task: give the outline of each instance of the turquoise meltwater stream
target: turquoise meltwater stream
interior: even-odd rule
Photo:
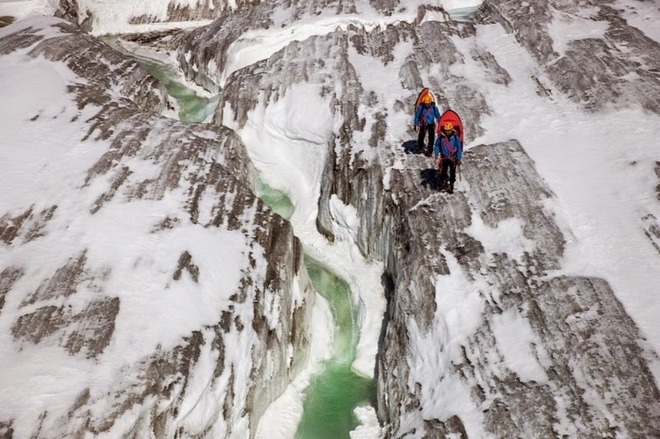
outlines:
[[[315,290],[328,301],[334,321],[334,334],[333,357],[324,364],[324,370],[313,379],[305,392],[303,404],[303,414],[295,435],[296,439],[349,439],[351,431],[359,425],[358,420],[354,413],[356,407],[373,403],[376,393],[376,385],[374,380],[355,373],[351,367],[356,355],[356,348],[359,338],[359,329],[356,323],[356,313],[348,284],[309,256],[305,256],[305,264]],[[145,69],[162,82],[170,95],[176,99],[180,107],[179,117],[181,121],[190,123],[203,122],[209,113],[211,100],[199,97],[196,93],[172,79],[173,74],[166,67],[142,58],[135,57]],[[255,183],[255,193],[268,206],[284,218],[289,219],[296,208],[285,193],[270,187],[258,176]]]
[[[359,425],[353,410],[358,406],[371,404],[376,397],[376,385],[374,380],[355,373],[351,367],[356,355],[356,348],[359,337],[359,329],[356,324],[356,316],[349,287],[343,280],[332,273],[310,257],[305,256],[305,264],[316,291],[328,300],[335,323],[334,355],[325,365],[325,370],[315,377],[306,391],[303,406],[303,415],[296,433],[296,439],[349,439],[351,431]]]
[[[333,357],[325,363],[323,372],[313,378],[305,392],[303,404],[303,414],[296,433],[296,439],[349,439],[351,431],[359,425],[353,410],[358,406],[371,404],[376,396],[376,385],[375,380],[359,375],[352,370],[351,366],[356,356],[356,347],[359,340],[359,328],[356,323],[356,313],[348,284],[314,259],[306,255],[304,261],[315,290],[328,301],[334,322],[334,334]],[[285,193],[270,187],[258,177],[256,185],[257,195],[273,210],[285,218],[289,218],[295,208]]]
[[[179,106],[178,119],[187,123],[202,123],[213,111],[215,106],[212,99],[201,97],[188,87],[174,79],[177,75],[172,67],[152,59],[131,52],[120,44],[118,44],[119,37],[115,35],[108,35],[101,38],[107,43],[115,49],[132,58],[153,76],[159,80],[166,89],[168,94],[176,100]]]
[[[287,195],[283,192],[270,187],[263,180],[261,176],[257,176],[255,184],[255,195],[259,198],[269,207],[275,212],[286,219],[290,219],[294,211],[295,207]]]
[[[349,287],[346,282],[331,272],[317,261],[306,255],[304,261],[315,290],[328,301],[334,322],[334,334],[333,357],[325,363],[323,372],[313,378],[305,392],[303,404],[303,414],[296,433],[296,439],[349,439],[351,431],[359,425],[354,409],[359,406],[371,404],[376,396],[376,385],[374,380],[355,373],[351,367],[356,355],[356,349],[359,339],[359,328],[356,323],[356,313]],[[285,218],[289,219],[295,209],[285,193],[269,187],[261,178],[257,178],[256,193],[266,205]]]
[[[176,99],[179,106],[179,111],[178,115],[180,120],[187,123],[196,123],[203,122],[210,113],[211,100],[199,96],[193,91],[172,79],[172,74],[168,72],[166,67],[143,59],[135,59],[153,76],[163,83],[169,95]]]
[[[353,410],[358,406],[371,404],[376,396],[376,385],[375,380],[359,375],[352,370],[351,366],[356,357],[356,349],[359,339],[359,328],[356,323],[356,313],[348,284],[314,259],[306,255],[304,261],[315,290],[328,301],[334,322],[334,334],[333,357],[325,363],[323,372],[313,378],[305,392],[303,404],[303,414],[296,433],[296,439],[349,439],[351,431],[359,425]],[[262,179],[258,177],[256,185],[256,193],[266,205],[285,218],[289,218],[294,211],[294,207],[287,195],[268,186]]]

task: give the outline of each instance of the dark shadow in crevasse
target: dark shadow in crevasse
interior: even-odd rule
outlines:
[[[383,316],[378,342],[378,351],[376,357],[374,375],[374,380],[377,384],[381,378],[381,372],[380,367],[384,365],[384,360],[381,358],[384,353],[386,335],[392,312],[395,306],[395,281],[391,275],[391,274],[386,271],[381,275],[381,284],[383,287],[385,296],[387,303],[386,309]],[[385,402],[377,400],[377,393],[375,399],[371,405],[376,408],[380,416],[386,413]]]

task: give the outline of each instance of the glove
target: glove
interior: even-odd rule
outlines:
[[[456,164],[458,165],[456,166],[460,166],[461,164],[461,160],[457,160]]]

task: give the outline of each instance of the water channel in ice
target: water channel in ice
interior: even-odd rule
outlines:
[[[379,269],[362,259],[355,264],[337,264],[343,267],[336,267],[350,278],[349,282],[333,272],[331,266],[342,258],[349,261],[361,258],[354,244],[332,245],[325,243],[318,245],[320,234],[316,234],[313,255],[306,252],[304,261],[315,291],[327,302],[325,308],[331,315],[333,334],[325,334],[319,339],[330,341],[333,345],[324,349],[325,357],[311,368],[314,372],[291,384],[283,396],[266,413],[256,434],[257,438],[335,439],[352,438],[374,438],[379,436],[380,430],[372,407],[375,401],[376,387],[372,374],[357,372],[355,365],[364,317],[364,304],[358,292],[352,291],[351,286],[363,290],[377,284]],[[190,123],[207,121],[217,103],[213,98],[203,97],[177,79],[172,67],[141,55],[128,53],[164,85],[169,95],[176,100],[179,109],[174,113],[179,120]],[[260,174],[255,183],[255,194],[278,214],[289,220],[296,208],[284,191],[273,189]],[[376,292],[376,299],[371,300],[382,308],[381,294]],[[323,255],[323,247],[332,248],[331,255]],[[365,269],[372,279],[365,283]],[[342,247],[352,254],[342,256]],[[371,334],[376,325],[371,317]],[[308,243],[301,239],[305,248]],[[317,329],[324,325],[315,325]],[[296,409],[301,404],[303,409]]]

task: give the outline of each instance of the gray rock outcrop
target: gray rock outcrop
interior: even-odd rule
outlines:
[[[61,161],[71,161],[70,149],[86,150],[85,158],[75,170],[74,188],[60,192],[44,206],[40,196],[0,213],[0,320],[10,328],[9,341],[16,356],[24,349],[61,349],[82,371],[68,385],[81,388],[76,397],[35,411],[35,419],[0,418],[2,437],[73,437],[106,433],[118,437],[243,437],[253,431],[263,411],[301,369],[308,354],[309,310],[314,298],[302,259],[302,249],[289,223],[262,204],[251,191],[255,173],[239,138],[229,129],[207,125],[187,125],[158,115],[167,101],[157,81],[132,60],[66,22],[56,19],[41,19],[0,37],[0,55],[60,65],[73,79],[67,86],[74,108],[62,102],[64,115],[77,114],[60,124],[80,124],[79,137],[67,140],[69,146],[53,135],[51,148],[62,150]],[[92,239],[92,223],[122,217],[123,226],[107,228],[107,235]],[[218,313],[205,317],[185,314],[205,302]],[[212,260],[200,245],[200,239],[219,245]],[[34,118],[26,122],[38,127],[49,120],[40,115],[37,99]],[[104,254],[111,249],[124,261],[108,266]],[[225,291],[217,277],[236,278],[236,287]],[[175,303],[190,304],[182,309],[168,309],[166,298],[178,297]],[[156,344],[149,328],[163,328],[164,337]],[[57,258],[44,263],[38,254],[50,254],[59,247]],[[137,243],[124,240],[146,225]],[[130,334],[132,325],[141,328],[144,320],[145,334]],[[159,251],[157,242],[172,249]]]
[[[272,56],[231,75],[220,95],[241,128],[259,99],[252,91],[260,91],[261,103],[275,104],[291,82],[318,83],[340,123],[326,161],[317,223],[320,230],[333,240],[329,203],[331,195],[356,208],[361,222],[357,241],[365,255],[385,262],[389,302],[377,366],[379,413],[387,437],[468,437],[467,416],[477,416],[482,433],[496,437],[616,437],[654,437],[659,435],[660,392],[649,365],[659,360],[605,280],[586,276],[552,275],[560,268],[565,246],[565,226],[545,205],[555,197],[518,140],[473,147],[467,154],[463,178],[470,183],[469,190],[449,196],[435,192],[436,176],[427,159],[410,155],[403,158],[401,149],[388,138],[388,119],[410,111],[405,105],[424,84],[437,90],[440,103],[460,111],[473,138],[481,133],[480,120],[492,111],[479,86],[449,67],[464,64],[466,55],[479,64],[489,82],[506,86],[512,78],[490,53],[477,48],[467,53],[455,44],[456,40],[473,38],[479,23],[456,24],[431,21],[415,24],[398,23],[376,31],[351,28],[294,42]],[[564,94],[593,112],[608,104],[627,105],[632,103],[656,112],[657,83],[655,69],[642,73],[634,63],[616,74],[617,78],[626,73],[636,78],[624,92],[600,93],[598,88],[620,83],[611,69],[622,68],[626,54],[610,47],[613,59],[592,83],[582,85],[565,74],[593,78],[598,65],[583,41],[569,46],[569,52],[558,62],[542,18],[550,16],[549,6],[532,8],[540,20],[532,20],[517,6],[490,2],[481,14],[482,23],[501,22],[506,29],[515,30],[522,51],[529,50],[538,60],[543,80],[538,80],[539,92]],[[412,47],[404,62],[391,68],[409,94],[396,97],[393,107],[384,106],[391,98],[369,91],[376,87],[356,72],[355,53],[388,65],[402,43]],[[469,231],[475,220],[494,231],[502,224],[516,224],[527,249],[517,256],[490,249]],[[508,355],[494,333],[506,322],[523,322],[528,334],[529,360],[535,364],[535,372],[528,376]],[[622,37],[643,59],[652,59],[659,46],[626,25],[606,6],[596,15],[612,24],[604,40]],[[439,307],[443,295],[464,305],[473,326],[450,334],[454,310]],[[423,405],[448,397],[440,393],[450,381],[463,409]],[[435,287],[437,280],[452,275],[464,278],[466,291],[441,291]],[[221,46],[212,59],[206,56],[197,66],[216,60],[221,68],[224,54]],[[216,123],[225,120],[224,105],[219,105]],[[477,316],[469,315],[468,303],[481,309]],[[446,345],[427,346],[428,340],[444,340]],[[580,68],[568,69],[560,64],[571,62]],[[355,139],[369,139],[366,146]]]
[[[490,51],[480,32],[494,27],[511,37],[508,50],[533,61],[531,93],[550,102],[567,101],[586,114],[630,107],[660,115],[660,44],[627,22],[613,2],[486,1],[474,21],[455,24],[439,6],[417,3],[409,21],[394,17],[410,6],[397,1],[368,1],[371,22],[360,25],[365,2],[293,1],[224,3],[214,10],[204,1],[196,8],[168,8],[167,18],[136,14],[133,24],[212,18],[216,21],[197,29],[130,37],[135,41],[175,52],[185,77],[220,96],[213,124],[189,127],[156,114],[168,103],[155,81],[134,63],[64,22],[52,23],[61,35],[47,38],[31,28],[0,38],[0,56],[23,52],[65,65],[84,81],[69,85],[86,127],[80,143],[107,142],[107,148],[82,175],[72,202],[84,204],[88,220],[116,207],[145,201],[163,206],[149,233],[165,238],[190,227],[209,240],[218,230],[245,236],[238,286],[212,322],[204,322],[166,346],[156,345],[133,364],[113,362],[117,378],[107,389],[84,388],[61,414],[42,410],[35,419],[35,437],[108,432],[129,416],[127,436],[148,432],[156,437],[232,437],[253,431],[263,411],[299,370],[307,353],[309,283],[301,263],[301,247],[287,222],[264,207],[249,190],[254,175],[244,146],[231,128],[245,128],[255,107],[275,105],[297,84],[312,84],[332,115],[335,130],[327,149],[316,223],[319,231],[332,241],[331,197],[356,208],[359,224],[356,241],[364,256],[384,263],[383,281],[388,301],[376,364],[379,418],[386,438],[509,437],[660,437],[660,393],[656,379],[660,359],[605,279],[561,271],[571,231],[556,206],[557,198],[531,158],[525,140],[512,139],[471,146],[464,159],[461,188],[451,196],[438,191],[437,174],[428,158],[406,153],[404,141],[416,134],[397,125],[411,120],[410,104],[422,86],[433,87],[442,108],[451,107],[463,116],[471,140],[486,133],[483,121],[494,115],[489,87],[510,88],[515,76]],[[0,268],[0,321],[9,319],[10,337],[15,346],[54,346],[83,361],[98,363],[122,348],[114,346],[122,313],[148,311],[124,303],[126,296],[110,289],[116,268],[94,264],[94,246],[80,246],[48,273],[12,256],[23,247],[42,249],[67,232],[54,224],[74,224],[61,201],[29,203],[0,215],[0,245],[7,256]],[[335,28],[289,42],[281,49],[234,71],[232,49],[265,30],[295,31],[296,21],[345,17]],[[209,275],[209,267],[192,245],[182,245],[165,275],[154,273],[164,292],[174,284],[187,283],[186,292],[193,295]],[[180,421],[198,365],[210,364],[207,395],[219,410],[198,416],[203,426],[193,431]],[[600,32],[560,42],[555,36],[554,20],[596,22]],[[660,254],[660,223],[652,211],[638,212],[641,232]],[[94,11],[79,12],[74,1],[61,1],[61,15],[94,28]],[[13,436],[18,420],[0,418],[0,435]],[[505,227],[517,245],[510,247],[492,241]],[[132,261],[134,268],[151,260],[147,250]],[[174,192],[177,209],[166,208]]]

